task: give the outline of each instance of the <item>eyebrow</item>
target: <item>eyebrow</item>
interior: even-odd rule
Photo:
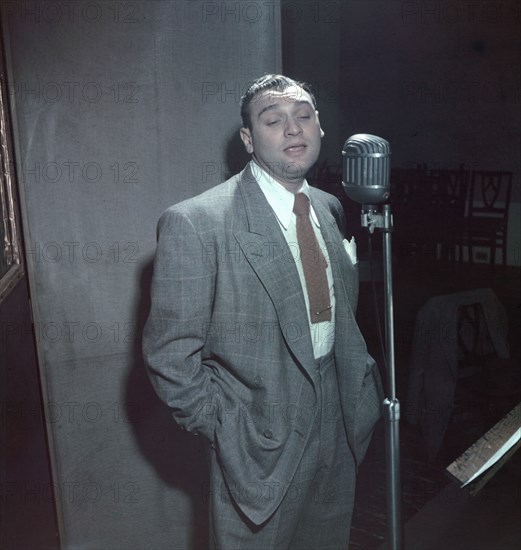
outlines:
[[[280,106],[280,102],[278,102],[269,105],[263,108],[258,114],[257,118],[260,118],[262,114],[269,110],[275,109]],[[309,105],[313,110],[313,107],[309,101],[305,100],[298,100],[294,102],[293,101],[293,105],[299,107],[303,105]]]

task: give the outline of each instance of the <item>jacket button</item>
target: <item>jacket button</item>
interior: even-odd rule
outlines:
[[[268,439],[274,438],[273,437],[273,433],[270,429],[266,429],[265,431],[264,429],[263,435]]]
[[[264,380],[263,379],[261,376],[256,376],[254,380],[255,385],[258,387],[262,387],[263,385]]]

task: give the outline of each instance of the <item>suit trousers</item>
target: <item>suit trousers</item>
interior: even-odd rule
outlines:
[[[317,406],[313,413],[308,411],[313,426],[302,457],[293,478],[284,487],[253,483],[247,488],[253,498],[266,498],[268,490],[274,498],[277,491],[284,491],[284,496],[277,510],[262,525],[256,525],[249,520],[234,503],[232,493],[240,488],[228,488],[223,479],[215,452],[210,450],[211,473],[210,512],[210,549],[220,550],[347,550],[354,499],[356,476],[354,459],[348,444],[342,420],[334,358],[332,353],[316,362],[319,384],[316,388]],[[313,388],[309,383],[309,402],[313,403]]]

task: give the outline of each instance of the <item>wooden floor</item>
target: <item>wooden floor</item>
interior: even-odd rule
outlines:
[[[406,256],[393,258],[396,377],[397,395],[403,411],[407,405],[406,401],[410,354],[416,314],[427,299],[434,296],[478,288],[491,288],[503,304],[509,318],[509,341],[511,357],[503,376],[484,379],[482,374],[468,380],[458,382],[453,413],[438,456],[429,461],[418,427],[407,425],[403,418],[400,424],[400,440],[402,519],[405,526],[405,550],[507,550],[521,548],[521,536],[518,519],[521,515],[521,484],[519,451],[493,479],[478,498],[471,498],[465,493],[460,493],[445,472],[446,466],[513,408],[521,399],[521,358],[519,337],[521,333],[521,269],[483,264],[442,263],[431,257]],[[367,456],[360,470],[349,550],[370,550],[380,548],[388,536],[387,519],[384,427],[381,423],[377,429]],[[371,351],[377,359],[381,356],[371,303],[373,291],[369,282],[362,280],[359,310],[359,321]],[[376,289],[378,303],[383,303],[381,282]]]

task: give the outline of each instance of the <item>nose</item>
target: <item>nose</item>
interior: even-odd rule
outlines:
[[[286,122],[285,133],[287,135],[297,135],[301,133],[302,132],[302,128],[297,119],[290,117],[289,116]]]

